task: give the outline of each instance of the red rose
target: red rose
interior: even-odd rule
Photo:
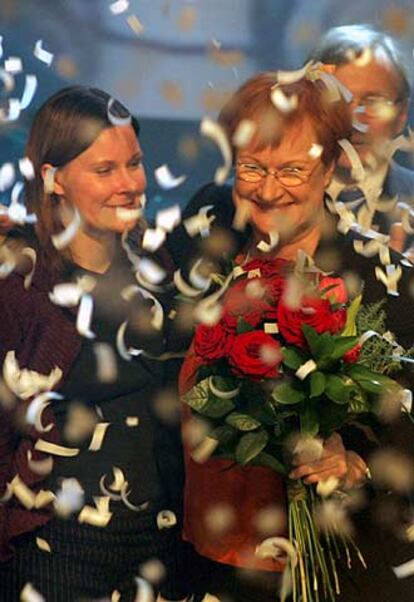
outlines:
[[[352,364],[357,362],[359,358],[362,346],[361,344],[357,344],[343,355],[343,361],[348,364]]]
[[[249,271],[253,270],[260,269],[261,277],[266,279],[271,278],[276,276],[280,276],[286,278],[287,274],[292,270],[293,263],[281,258],[271,259],[259,259],[257,258],[250,261],[242,267],[245,271]]]
[[[225,331],[226,333],[231,334],[235,334],[236,332],[238,317],[233,314],[232,314],[228,312],[224,313],[219,323]]]
[[[234,338],[228,355],[228,359],[232,372],[237,375],[251,377],[257,379],[278,377],[278,370],[282,357],[280,350],[280,345],[269,335],[261,331],[253,331],[238,335]]]
[[[329,332],[335,334],[339,332],[344,328],[346,321],[346,309],[333,310],[329,300],[315,297],[303,297],[300,310],[292,310],[281,300],[278,307],[278,318],[279,332],[288,344],[297,345],[305,348],[307,344],[301,328],[305,324],[314,328],[317,333]]]
[[[330,300],[332,303],[339,304],[345,304],[348,300],[348,294],[344,280],[342,278],[326,277],[321,278],[319,282],[319,289],[321,292],[325,289],[329,288],[329,290],[323,293],[323,297]]]
[[[204,363],[211,363],[225,356],[232,343],[233,337],[226,332],[222,325],[219,323],[213,326],[199,325],[196,330],[194,340],[194,352],[202,359]]]
[[[226,313],[236,317],[241,317],[253,327],[257,326],[262,321],[264,313],[271,308],[265,300],[266,290],[261,279],[257,278],[251,279],[244,279],[237,282],[227,291],[224,302],[224,308]]]

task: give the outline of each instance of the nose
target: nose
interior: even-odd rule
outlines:
[[[262,201],[271,202],[280,198],[284,195],[285,191],[284,187],[280,183],[276,176],[270,173],[267,173],[263,180],[259,189],[259,195]]]
[[[146,187],[146,181],[145,174],[143,169],[139,170],[134,170],[132,171],[127,168],[125,168],[120,171],[117,184],[117,190],[119,194],[141,194],[145,191]]]

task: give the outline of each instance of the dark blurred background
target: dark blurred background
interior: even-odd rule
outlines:
[[[257,71],[299,68],[321,33],[331,26],[363,22],[373,24],[393,34],[406,48],[408,66],[413,67],[414,27],[413,0],[386,1],[380,0],[349,0],[342,2],[335,0],[130,0],[127,11],[116,14],[110,9],[115,0],[0,0],[0,33],[3,53],[0,68],[9,57],[21,57],[24,71],[15,75],[16,89],[6,93],[0,81],[0,100],[3,107],[10,96],[22,96],[26,74],[36,74],[39,86],[33,101],[14,123],[0,123],[0,166],[6,162],[16,162],[23,156],[27,129],[33,113],[48,96],[61,87],[75,83],[83,83],[101,87],[124,102],[140,120],[142,128],[141,138],[149,180],[148,199],[149,212],[173,202],[185,204],[198,187],[211,179],[221,158],[214,145],[199,135],[200,118],[207,115],[214,117],[230,93],[245,79]],[[173,174],[188,176],[183,185],[167,192],[158,187],[153,176],[154,169],[166,162]],[[37,40],[42,40],[43,47],[54,55],[50,68],[34,56],[33,51]],[[1,201],[7,202],[9,191],[3,191]]]

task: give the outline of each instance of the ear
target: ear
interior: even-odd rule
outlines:
[[[325,172],[324,173],[324,184],[325,188],[328,186],[332,178],[336,165],[336,164],[333,160],[330,165],[324,167]]]
[[[64,196],[64,189],[62,185],[58,182],[58,178],[56,177],[57,171],[56,167],[49,163],[46,163],[41,165],[41,176],[44,183],[44,189],[46,193],[51,194],[55,194],[59,196]]]
[[[395,127],[394,136],[396,136],[403,131],[408,119],[409,103],[408,99],[404,99],[401,103],[401,107],[399,111],[397,118],[396,116]]]

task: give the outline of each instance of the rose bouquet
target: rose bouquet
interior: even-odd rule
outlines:
[[[220,320],[212,325],[201,324],[197,327],[192,348],[198,367],[195,385],[182,397],[195,413],[204,417],[209,423],[209,439],[216,442],[211,448],[214,455],[232,460],[237,465],[255,464],[270,467],[285,477],[288,500],[289,534],[287,572],[294,599],[312,602],[324,599],[334,600],[338,587],[335,565],[338,543],[331,531],[320,533],[315,518],[316,495],[313,487],[289,478],[292,459],[298,448],[291,442],[309,440],[322,454],[323,442],[354,419],[374,416],[382,395],[390,393],[400,394],[401,388],[389,376],[372,370],[367,362],[360,359],[363,341],[357,332],[356,319],[360,304],[360,296],[349,302],[342,279],[326,277],[314,267],[298,272],[297,266],[283,260],[261,260],[257,259],[235,269],[233,282],[224,295]]]

